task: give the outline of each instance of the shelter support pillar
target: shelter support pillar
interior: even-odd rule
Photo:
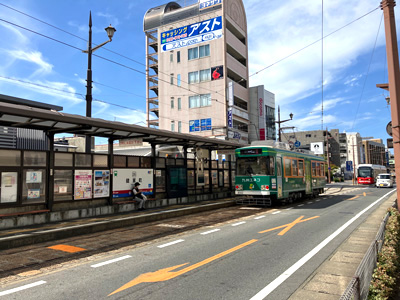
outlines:
[[[155,199],[156,195],[156,188],[157,184],[156,179],[157,179],[156,172],[156,144],[151,143],[151,157],[153,172],[153,196]]]
[[[114,177],[113,168],[114,157],[113,148],[113,144],[114,140],[113,138],[109,138],[108,141],[108,165],[110,170],[109,195],[108,201],[109,205],[113,205],[113,175]]]
[[[209,192],[211,195],[213,191],[212,176],[212,150],[213,149],[209,148],[209,155],[208,159],[209,173]]]
[[[47,133],[48,140],[49,144],[49,154],[47,158],[47,174],[48,182],[46,190],[47,194],[47,207],[51,212],[53,207],[54,199],[54,133]]]

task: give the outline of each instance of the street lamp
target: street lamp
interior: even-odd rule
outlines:
[[[274,122],[278,124],[278,137],[279,137],[278,141],[281,142],[281,128],[280,124],[285,122],[290,121],[293,119],[293,114],[291,113],[289,114],[290,118],[291,119],[284,120],[280,120],[280,106],[278,106],[278,121],[276,121]]]
[[[109,38],[109,40],[92,48],[92,22],[91,13],[90,11],[89,24],[89,34],[88,49],[83,51],[84,53],[88,53],[88,63],[87,76],[86,107],[86,117],[91,117],[92,99],[92,53],[109,42],[111,42],[116,29],[111,26],[111,25],[106,28],[105,29]],[[86,135],[85,140],[85,149],[86,153],[91,153],[91,137]]]

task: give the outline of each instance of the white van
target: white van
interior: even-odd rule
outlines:
[[[393,187],[393,180],[391,174],[386,173],[382,173],[377,176],[376,185],[377,188],[382,187]]]

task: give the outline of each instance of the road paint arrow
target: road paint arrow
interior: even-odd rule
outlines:
[[[238,250],[259,240],[253,239],[242,244],[220,253],[195,264],[187,267],[178,271],[173,271],[189,263],[186,263],[158,270],[158,271],[146,273],[140,275],[134,279],[108,295],[109,296],[117,293],[141,283],[145,283],[166,281],[174,278],[200,267],[224,256]]]
[[[290,223],[276,227],[262,231],[258,232],[260,233],[264,233],[272,231],[279,229],[284,228],[278,235],[283,235],[297,224],[300,223],[308,221],[319,217],[320,216],[316,216],[305,219],[302,218],[305,216],[301,216],[294,221]]]

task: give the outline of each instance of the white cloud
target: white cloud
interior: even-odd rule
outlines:
[[[41,52],[34,51],[26,52],[28,51],[18,50],[10,50],[12,51],[8,51],[9,55],[15,59],[20,60],[21,60],[32,63],[38,66],[39,68],[30,76],[35,76],[41,74],[48,74],[52,72],[53,66],[53,65],[48,63],[43,59],[42,54]]]

